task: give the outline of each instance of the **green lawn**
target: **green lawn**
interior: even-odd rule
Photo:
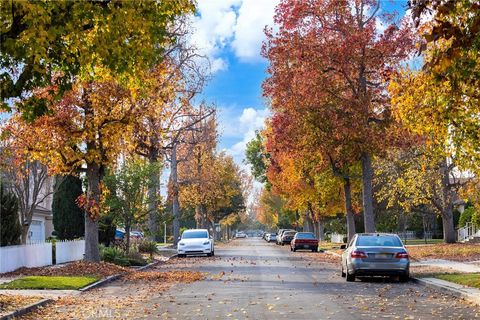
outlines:
[[[343,243],[331,243],[333,242],[320,241],[319,244],[319,248],[323,250],[326,250],[339,249],[340,247]]]
[[[436,277],[440,279],[456,283],[462,285],[470,286],[473,287],[480,288],[480,273],[474,273],[472,274],[449,274],[437,275]]]
[[[61,289],[65,290],[69,289],[74,290],[79,289],[88,285],[98,280],[100,278],[89,276],[29,276],[14,280],[10,282],[0,285],[0,289]]]

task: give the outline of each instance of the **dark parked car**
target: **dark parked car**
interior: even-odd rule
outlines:
[[[282,234],[280,242],[282,246],[286,244],[290,244],[294,237],[297,232],[295,231],[284,231]]]
[[[409,256],[400,238],[394,234],[370,233],[356,234],[347,247],[341,246],[346,249],[342,255],[342,275],[348,281],[354,281],[357,276],[399,276],[400,282],[406,282],[409,278],[409,267],[410,263]]]
[[[316,238],[314,234],[310,232],[299,232],[297,233],[296,233],[293,239],[290,244],[291,250],[295,252],[296,251],[300,249],[310,250],[313,252],[317,252],[318,250],[318,246],[319,242]]]

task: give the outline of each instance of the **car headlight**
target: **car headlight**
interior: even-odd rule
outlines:
[[[210,241],[207,241],[203,242],[203,245],[207,245],[210,244]]]

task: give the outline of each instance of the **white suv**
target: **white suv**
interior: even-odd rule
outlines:
[[[179,257],[185,257],[186,255],[207,254],[207,256],[214,256],[214,243],[213,238],[209,236],[209,233],[207,229],[192,229],[190,230],[185,230],[182,235],[180,240],[177,246],[177,253]]]

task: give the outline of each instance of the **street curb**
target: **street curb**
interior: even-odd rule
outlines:
[[[341,257],[341,254],[340,254],[326,250],[322,251],[327,254],[332,255],[337,257]]]
[[[113,281],[116,280],[126,273],[118,273],[120,274],[116,274],[106,277],[108,278],[102,279],[87,286],[79,289],[78,291],[83,292],[85,292],[103,285],[105,284]]]
[[[475,297],[462,291],[452,288],[433,283],[425,280],[421,278],[417,278],[411,277],[411,279],[413,282],[426,287],[434,289],[444,294],[446,294],[467,300],[479,306],[480,306],[480,299],[479,297]]]
[[[43,299],[35,303],[26,306],[11,312],[7,314],[0,317],[0,320],[8,320],[16,318],[28,313],[29,313],[54,301],[53,299],[47,298],[48,299]]]

